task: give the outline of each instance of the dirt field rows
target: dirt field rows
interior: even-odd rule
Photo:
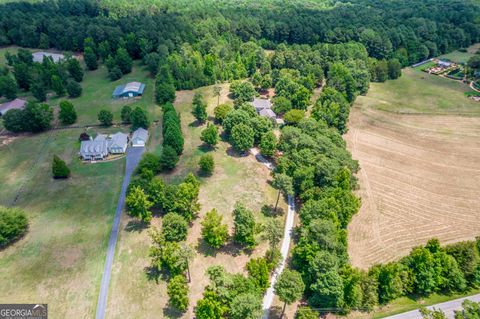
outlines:
[[[480,144],[480,118],[476,116],[446,115],[424,114],[397,114],[395,108],[395,99],[388,100],[394,93],[385,92],[384,84],[374,84],[367,97],[359,97],[350,117],[350,128],[345,137],[353,157],[360,162],[361,170],[358,175],[360,186],[359,194],[362,198],[362,207],[349,226],[349,251],[352,262],[355,266],[365,268],[375,263],[393,260],[407,254],[412,247],[424,243],[432,237],[438,237],[444,244],[469,239],[480,235]],[[417,74],[407,72],[405,81],[417,81]],[[480,108],[480,104],[472,110],[471,105],[468,114],[476,113]],[[411,94],[421,93],[422,87],[412,89]],[[459,94],[457,107],[462,105],[464,97]]]

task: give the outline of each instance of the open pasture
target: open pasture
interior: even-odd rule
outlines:
[[[469,90],[466,85],[406,68],[400,79],[381,84],[373,83],[367,96],[359,97],[351,112],[349,130],[345,137],[353,157],[360,162],[361,170],[358,175],[362,200],[362,207],[349,226],[349,252],[353,265],[366,268],[376,263],[394,260],[406,255],[412,247],[423,243],[435,236],[444,244],[473,238],[479,235],[480,173],[480,104],[466,98],[462,92]]]

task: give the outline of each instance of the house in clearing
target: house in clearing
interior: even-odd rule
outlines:
[[[277,119],[276,118],[276,115],[271,108],[272,104],[269,99],[255,98],[254,98],[253,102],[251,102],[257,112],[260,116],[269,118],[273,120]]]
[[[112,95],[112,98],[116,99],[123,98],[130,98],[140,96],[142,96],[146,85],[140,82],[131,82],[124,85],[120,85],[116,87]]]
[[[260,113],[261,110],[266,109],[271,109],[272,105],[272,104],[269,99],[255,98],[254,99],[251,103],[254,107],[256,109],[257,113]]]
[[[132,147],[144,147],[146,144],[148,140],[148,131],[142,128],[139,128],[133,133],[132,138]]]
[[[0,116],[2,116],[7,112],[12,109],[23,109],[28,101],[22,99],[18,99],[18,98],[11,101],[1,104],[0,105]]]
[[[35,62],[42,63],[44,58],[46,57],[50,57],[56,63],[60,62],[60,61],[65,59],[65,56],[62,54],[52,53],[46,52],[40,51],[42,52],[36,52],[32,54],[34,63]]]
[[[80,150],[79,154],[82,159],[86,161],[97,160],[102,160],[108,156],[108,145],[107,140],[103,140],[99,139],[100,140],[90,140],[81,142]]]
[[[108,143],[108,149],[111,154],[121,154],[125,153],[127,148],[128,142],[128,135],[120,132],[114,134],[112,134],[107,141]]]
[[[81,145],[79,154],[82,159],[86,161],[97,160],[102,160],[110,154],[121,154],[125,153],[128,145],[128,135],[122,132],[118,132],[109,136],[105,134],[98,134],[93,140],[81,141]]]
[[[269,118],[275,120],[276,118],[276,114],[269,108],[265,108],[261,110],[260,109],[259,114],[260,116]]]

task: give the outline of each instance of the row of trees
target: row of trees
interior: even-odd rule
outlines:
[[[32,92],[31,93],[38,101],[43,102],[47,100],[47,93],[51,90],[59,97],[63,96],[68,93],[69,97],[77,97],[81,95],[82,89],[79,83],[83,78],[84,72],[78,60],[69,56],[64,60],[55,63],[50,57],[44,57],[43,63],[33,62],[31,51],[24,49],[19,49],[17,54],[5,53],[9,68],[4,68],[3,75],[0,79],[0,95],[3,95],[9,99],[15,99],[18,89]],[[10,71],[13,73],[14,81],[10,75]]]

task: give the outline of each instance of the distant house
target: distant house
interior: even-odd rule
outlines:
[[[112,95],[112,98],[116,99],[121,98],[129,98],[138,96],[142,96],[146,85],[140,82],[131,82],[124,85],[120,85],[116,87]]]
[[[120,132],[114,134],[112,134],[107,141],[108,143],[108,149],[111,154],[121,154],[125,153],[127,148],[128,142],[128,135]]]
[[[452,62],[441,60],[440,59],[437,63],[438,66],[442,68],[448,68],[452,66]]]
[[[265,117],[272,119],[274,119],[276,118],[276,114],[269,108],[265,108],[261,110],[260,109],[259,114],[260,116]]]
[[[87,141],[82,141],[81,143],[79,155],[84,160],[102,160],[108,156],[108,144],[106,140],[89,140]]]
[[[250,103],[254,106],[254,107],[259,115],[263,117],[266,117],[271,119],[275,119],[276,115],[271,108],[272,104],[269,99],[254,98],[253,102]]]
[[[50,57],[55,63],[59,63],[58,62],[65,59],[65,56],[62,54],[53,53],[45,52],[36,52],[32,54],[33,58],[33,61],[36,62],[42,63],[44,58],[46,57]]]
[[[144,147],[146,144],[148,140],[148,131],[142,128],[140,128],[135,131],[134,132],[132,136],[132,146],[135,147]]]
[[[272,104],[269,99],[254,98],[253,102],[250,103],[255,107],[255,108],[258,114],[262,109],[271,109],[272,105]]]
[[[4,115],[6,112],[12,109],[23,109],[28,101],[22,99],[18,99],[18,98],[11,101],[1,104],[0,105],[0,116]]]

